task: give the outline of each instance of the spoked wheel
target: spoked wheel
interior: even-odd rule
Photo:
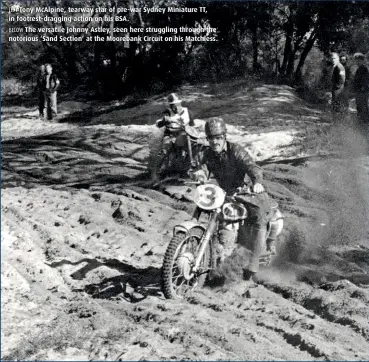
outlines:
[[[211,258],[209,244],[206,248],[198,271],[193,274],[193,268],[203,234],[203,230],[199,228],[193,228],[187,233],[181,233],[174,236],[171,240],[166,251],[164,258],[162,270],[162,288],[164,295],[167,299],[181,299],[195,289],[195,288],[204,284],[210,264]]]

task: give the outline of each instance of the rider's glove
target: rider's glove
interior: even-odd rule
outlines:
[[[265,191],[264,186],[260,183],[255,183],[253,186],[253,192],[257,194],[261,193]]]

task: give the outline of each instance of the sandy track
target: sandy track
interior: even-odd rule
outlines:
[[[2,359],[82,360],[218,360],[368,360],[368,240],[365,232],[367,164],[366,158],[315,160],[302,161],[296,164],[269,164],[264,166],[267,190],[279,203],[285,216],[286,227],[280,241],[278,258],[272,268],[260,273],[258,286],[250,290],[247,298],[237,297],[237,286],[230,287],[232,280],[238,280],[247,255],[240,246],[226,263],[227,285],[200,290],[182,301],[165,301],[160,288],[160,266],[174,225],[189,217],[191,203],[169,197],[184,189],[165,188],[161,192],[144,187],[143,177],[149,153],[147,143],[153,129],[150,125],[105,124],[124,117],[144,117],[161,105],[155,100],[150,104],[127,110],[115,110],[91,119],[92,125],[62,123],[48,124],[34,119],[29,115],[6,119],[3,125],[2,259]],[[257,160],[281,159],[304,154],[308,146],[301,147],[301,141],[307,138],[299,132],[305,127],[320,127],[319,111],[312,111],[287,88],[260,87],[247,94],[240,90],[234,95],[235,103],[222,96],[223,104],[213,95],[195,94],[192,88],[184,88],[184,97],[201,105],[198,115],[207,113],[213,101],[218,105],[217,112],[229,116],[231,138],[247,147],[252,143],[258,146],[252,150]],[[266,127],[262,119],[283,106],[286,110],[276,126]],[[246,130],[240,123],[242,109],[256,101],[257,106],[248,108],[250,118],[260,115]],[[297,111],[300,115],[291,131],[291,124]],[[355,187],[347,188],[347,181],[352,182],[355,174]]]

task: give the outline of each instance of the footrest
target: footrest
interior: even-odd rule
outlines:
[[[272,253],[270,253],[266,255],[262,255],[259,259],[259,264],[263,266],[267,266],[269,265],[271,261],[273,256]]]

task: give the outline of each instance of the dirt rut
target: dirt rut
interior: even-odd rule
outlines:
[[[2,253],[2,359],[17,360],[273,360],[368,360],[368,237],[363,226],[367,212],[366,193],[368,161],[356,154],[350,159],[311,160],[302,157],[308,145],[307,134],[323,128],[319,111],[310,111],[288,88],[263,86],[247,93],[242,89],[232,96],[193,98],[193,102],[203,107],[198,113],[200,118],[210,111],[216,115],[223,114],[230,126],[230,138],[247,145],[253,143],[260,144],[254,151],[258,161],[264,161],[265,184],[271,197],[278,201],[285,218],[285,228],[278,245],[278,257],[271,268],[260,273],[257,287],[251,288],[245,297],[238,297],[241,271],[245,261],[245,251],[240,246],[226,263],[226,285],[198,290],[184,300],[170,301],[164,299],[160,286],[162,258],[172,234],[173,226],[189,218],[193,205],[173,186],[157,190],[147,187],[145,173],[149,151],[147,146],[153,127],[143,124],[152,110],[162,106],[156,101],[133,109],[111,112],[92,119],[91,125],[59,123],[49,124],[22,116],[6,119],[3,126]],[[131,114],[126,123],[139,119],[140,126],[122,126],[118,121],[123,114]],[[247,107],[252,124],[246,131],[242,125]],[[184,98],[191,102],[193,89],[184,89]],[[275,114],[274,123],[268,121],[271,113]]]

